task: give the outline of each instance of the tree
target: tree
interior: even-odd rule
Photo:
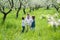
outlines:
[[[46,0],[46,9],[49,9],[50,5],[50,0]]]
[[[59,6],[57,5],[52,4],[57,11],[59,10]]]
[[[57,0],[52,0],[52,4],[54,8],[58,11],[59,10],[59,6],[57,2]]]
[[[28,0],[22,0],[23,10],[24,14],[26,14],[26,9],[28,5],[26,4],[28,4]]]
[[[20,12],[22,4],[21,0],[19,0],[19,7],[16,14],[16,18],[18,18],[19,10]]]
[[[4,15],[3,18],[3,23],[4,23],[8,14],[12,11],[13,5],[14,5],[13,0],[9,1],[11,0],[8,0],[9,3],[11,8],[6,12],[4,11],[5,7],[1,5],[0,6],[0,12]]]

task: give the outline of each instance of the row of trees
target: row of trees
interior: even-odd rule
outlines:
[[[15,10],[17,9],[16,15],[16,18],[18,18],[18,14],[21,9],[22,5],[22,4],[21,0],[17,0],[18,2],[17,6],[18,4],[18,8],[14,2],[14,0],[0,0],[0,12],[4,15],[3,18],[3,23],[4,23],[7,16],[12,10],[12,9],[16,9]],[[8,11],[4,10],[6,9],[10,9]],[[24,9],[23,11],[25,11]]]
[[[30,8],[30,13],[32,9],[34,12],[34,9],[38,9],[42,7],[46,7],[46,9],[50,9],[48,8],[53,7],[58,11],[59,9],[59,5],[57,4],[57,0],[0,0],[0,11],[4,16],[3,17],[3,21],[4,23],[7,16],[12,10],[13,9],[14,9],[17,11],[16,14],[16,18],[18,18],[19,11],[20,11],[22,7],[24,14],[26,14],[26,13],[25,9],[28,8]],[[9,9],[6,13],[5,9]],[[18,10],[16,10],[16,9],[17,9]]]

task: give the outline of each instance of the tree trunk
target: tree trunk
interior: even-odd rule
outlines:
[[[16,14],[16,18],[18,18],[19,13],[20,9],[18,7],[18,10]]]
[[[59,9],[60,8],[56,8],[57,12]]]
[[[20,5],[18,9],[16,14],[16,18],[18,18],[19,10],[20,12],[22,4],[20,0],[19,0],[20,4]]]
[[[31,12],[31,8],[30,6],[30,11],[28,12]]]
[[[47,6],[47,9],[49,9],[49,6]]]
[[[57,12],[59,10],[59,6],[52,4],[53,6],[56,10]]]
[[[3,18],[3,22],[5,22],[7,14],[4,14]]]
[[[57,12],[59,9],[59,7],[54,6]]]
[[[23,11],[25,15],[26,13],[25,8],[23,8]]]
[[[4,12],[4,5],[2,8]]]
[[[30,7],[30,11],[28,12],[35,11],[33,10],[35,9]]]

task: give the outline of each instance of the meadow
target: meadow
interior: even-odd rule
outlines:
[[[0,13],[0,40],[60,40],[60,27],[57,28],[55,32],[54,29],[52,27],[48,26],[47,19],[40,19],[41,14],[47,15],[48,14],[54,15],[54,14],[58,12],[53,8],[52,8],[48,10],[44,9],[45,8],[40,8],[40,9],[32,11],[30,14],[31,15],[35,15],[36,19],[35,18],[36,23],[35,32],[34,32],[31,30],[30,30],[27,32],[21,33],[22,27],[21,25],[22,19],[21,20],[22,16],[27,16],[25,15],[27,14],[24,15],[22,9],[19,13],[19,16],[17,20],[16,17],[16,11],[14,10],[9,14],[8,15],[4,24],[2,24],[2,21],[3,15],[4,14]],[[28,10],[27,11],[28,13]],[[59,15],[59,17],[60,17],[60,16]]]

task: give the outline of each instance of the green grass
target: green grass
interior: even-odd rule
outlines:
[[[35,32],[34,32],[31,30],[30,30],[26,33],[27,32],[21,33],[22,28],[21,25],[21,20],[22,22],[21,17],[23,16],[27,16],[25,15],[24,15],[22,10],[20,11],[18,19],[16,19],[16,11],[14,10],[9,14],[8,15],[4,24],[3,25],[1,24],[2,20],[3,14],[0,13],[0,40],[60,40],[60,28],[57,28],[56,32],[54,32],[53,28],[48,26],[47,21],[47,19],[40,19],[41,14],[46,14],[44,15],[51,14],[52,15],[57,12],[54,8],[52,8],[48,10],[46,10],[42,8],[41,8],[38,10],[33,11],[29,14],[31,15],[35,15],[36,17],[36,23]],[[28,11],[28,10],[27,9],[27,11]]]

